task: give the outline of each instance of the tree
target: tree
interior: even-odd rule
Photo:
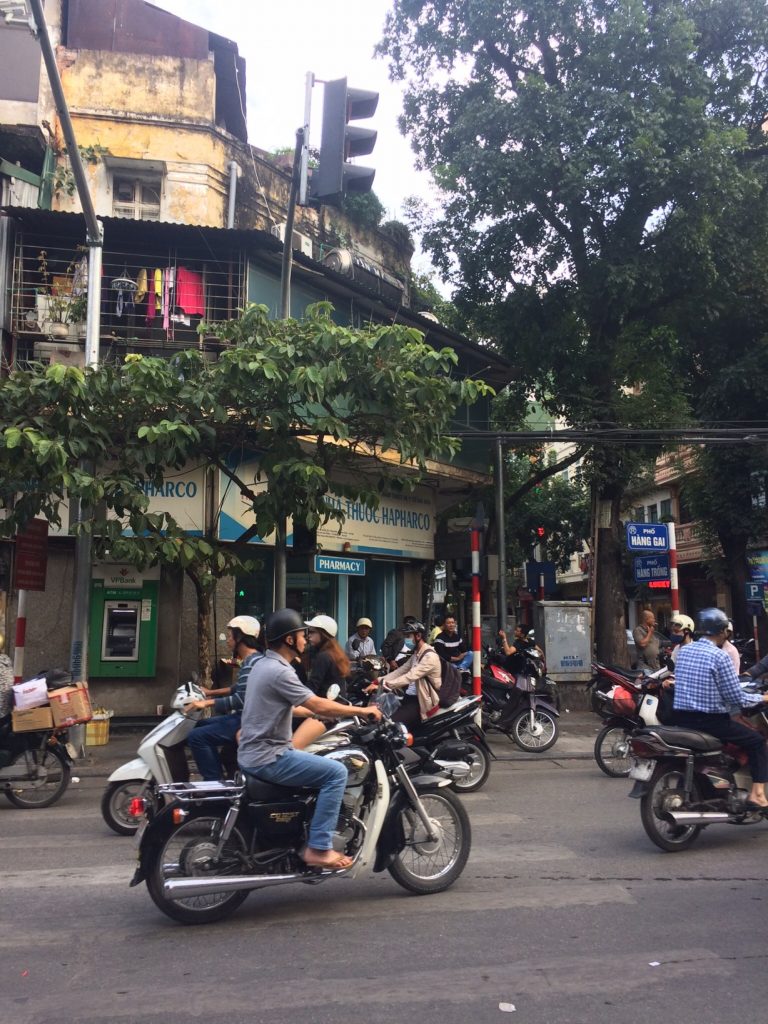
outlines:
[[[742,203],[746,184],[766,158],[761,125],[768,103],[765,69],[768,16],[763,0],[667,0],[617,4],[610,0],[395,0],[379,50],[390,57],[393,77],[407,82],[403,122],[423,166],[431,169],[443,194],[441,214],[422,239],[445,277],[454,277],[456,305],[472,323],[511,355],[520,371],[519,385],[573,425],[596,427],[679,424],[687,406],[677,387],[679,341],[666,314],[678,297],[691,291],[713,249],[712,210]],[[596,614],[599,657],[612,662],[626,654],[619,521],[625,485],[658,450],[632,450],[595,447],[587,468],[612,525],[599,531]]]
[[[184,569],[197,587],[201,670],[209,674],[210,598],[219,577],[246,565],[241,549],[219,542],[213,530],[205,537],[191,537],[167,514],[148,513],[144,482],[159,486],[165,473],[193,462],[221,470],[251,507],[254,532],[266,538],[287,515],[309,528],[333,519],[343,523],[344,511],[327,501],[329,491],[376,507],[382,495],[415,486],[429,461],[456,452],[460,443],[447,432],[458,405],[472,403],[490,390],[480,381],[454,379],[457,357],[451,349],[435,350],[424,344],[420,332],[397,325],[354,330],[334,324],[329,303],[309,307],[305,321],[271,321],[264,306],[249,306],[239,320],[208,326],[226,346],[215,363],[206,361],[197,350],[182,352],[169,360],[129,355],[123,364],[107,363],[83,370],[55,365],[14,372],[0,382],[0,500],[11,510],[0,526],[0,535],[10,536],[36,514],[57,522],[62,497],[80,498],[97,513],[79,528],[94,534],[98,550],[141,566],[161,562]],[[261,473],[268,486],[258,490],[237,475],[237,460],[243,452],[258,453]]]

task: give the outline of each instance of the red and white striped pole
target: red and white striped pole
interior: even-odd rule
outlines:
[[[473,522],[471,533],[472,600],[472,640],[473,662],[473,694],[477,696],[481,695],[481,645],[482,641],[481,628],[480,570],[480,525],[477,518]]]
[[[680,611],[678,581],[677,558],[675,525],[672,521],[667,524],[668,531],[669,547],[670,589],[671,611],[673,616]]]
[[[26,609],[27,591],[22,589],[18,591],[18,600],[15,637],[13,669],[14,675],[14,683],[22,682],[23,672],[25,648],[26,620]]]

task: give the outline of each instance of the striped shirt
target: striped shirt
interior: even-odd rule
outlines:
[[[435,639],[433,645],[435,650],[442,659],[449,662],[455,657],[462,655],[468,650],[464,640],[458,632],[450,633],[446,631],[441,631]]]
[[[706,637],[680,648],[675,665],[674,710],[687,710],[713,714],[726,714],[731,706],[748,707],[762,702],[762,696],[745,693],[740,686],[737,674],[728,655]]]

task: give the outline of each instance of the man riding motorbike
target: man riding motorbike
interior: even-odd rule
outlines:
[[[318,696],[301,683],[291,663],[306,648],[305,623],[297,612],[287,608],[271,613],[264,625],[268,649],[264,657],[257,660],[251,672],[243,707],[238,762],[243,772],[264,781],[283,786],[304,786],[320,789],[310,826],[308,844],[301,853],[302,859],[310,866],[339,871],[350,866],[350,858],[335,852],[332,846],[332,833],[335,829],[348,776],[347,769],[341,762],[292,748],[291,719],[294,706],[303,706],[313,713],[334,718],[349,716],[350,707]],[[356,715],[381,719],[381,713],[377,707],[355,708]]]
[[[731,719],[729,712],[731,706],[749,707],[768,700],[768,694],[758,695],[748,694],[742,689],[730,658],[721,649],[727,634],[728,618],[719,608],[705,608],[698,613],[695,625],[700,639],[679,649],[675,667],[674,725],[707,733],[744,749],[748,757],[753,782],[746,806],[754,810],[768,809],[764,786],[768,779],[768,752],[765,741],[759,733]]]

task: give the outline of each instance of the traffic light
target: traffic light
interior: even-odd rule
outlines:
[[[375,174],[375,169],[350,164],[346,161],[353,157],[370,154],[375,146],[377,132],[372,129],[349,125],[350,121],[372,117],[376,110],[379,94],[372,91],[348,88],[346,78],[325,82],[321,145],[318,164],[312,175],[311,198],[331,205],[338,204],[346,192],[366,192],[371,190]]]
[[[536,535],[538,541],[543,541],[546,539],[547,533],[546,527],[542,526],[538,526],[535,531]]]

